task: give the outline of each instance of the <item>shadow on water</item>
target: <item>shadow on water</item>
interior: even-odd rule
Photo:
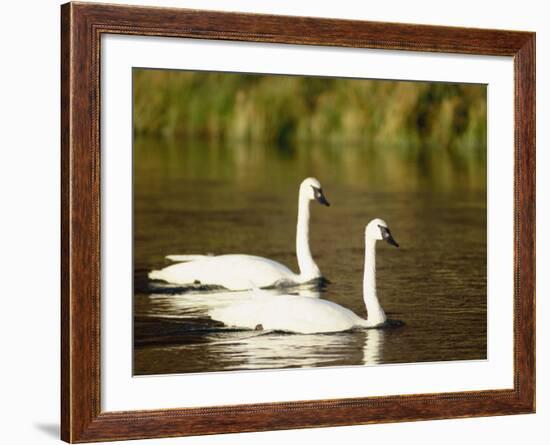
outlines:
[[[321,146],[292,146],[292,156],[281,155],[278,147],[193,143],[137,138],[135,142],[134,245],[134,374],[143,375],[249,369],[260,369],[486,359],[486,159],[473,150],[453,151],[441,147],[428,150],[406,150],[401,147]],[[377,249],[377,284],[379,298],[389,318],[394,321],[388,329],[341,332],[337,334],[296,335],[229,329],[210,319],[207,312],[213,307],[248,297],[244,294],[203,286],[184,288],[147,280],[147,272],[170,264],[164,255],[244,253],[268,257],[297,270],[294,246],[298,184],[307,176],[317,176],[332,206],[328,209],[311,203],[310,238],[312,253],[327,280],[313,288],[323,298],[336,302],[363,317],[367,316],[362,297],[365,225],[374,217],[386,219],[401,247],[397,250],[381,244]],[[307,291],[286,289],[285,293]]]
[[[173,372],[180,372],[179,357],[188,361],[195,356],[214,355],[218,361],[209,366],[210,371],[224,370],[332,366],[344,364],[351,359],[362,365],[373,365],[381,361],[385,330],[404,326],[402,322],[390,319],[383,329],[354,330],[328,334],[296,334],[278,331],[258,331],[225,327],[223,324],[209,318],[208,313],[215,308],[260,298],[276,298],[283,290],[263,290],[268,295],[258,297],[256,291],[212,291],[190,290],[184,294],[159,293],[148,296],[156,301],[158,312],[147,317],[135,317],[136,335],[134,341],[137,355],[145,354],[150,355],[153,349],[165,356],[158,371],[149,361],[147,370],[134,369],[136,374],[156,374],[165,372],[166,367],[174,366]],[[320,298],[322,291],[310,285],[293,288],[292,293],[303,297]],[[201,372],[198,368],[187,372]]]
[[[147,369],[141,369],[137,365],[134,371],[137,375],[149,375],[181,372],[181,362],[186,361],[185,372],[204,372],[204,359],[209,361],[208,371],[264,369],[301,368],[306,367],[347,365],[351,359],[357,365],[372,365],[380,363],[386,330],[377,329],[343,332],[331,334],[293,334],[281,332],[272,332],[217,328],[213,327],[194,330],[184,322],[177,327],[178,333],[164,332],[168,337],[156,343],[152,342],[142,346],[136,345],[135,354],[139,357],[144,354],[147,358]],[[217,358],[214,362],[208,358],[213,356]],[[136,363],[144,363],[137,358]]]

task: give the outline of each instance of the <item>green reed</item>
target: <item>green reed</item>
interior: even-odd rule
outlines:
[[[138,136],[198,138],[214,142],[235,141],[246,143],[273,143],[282,147],[306,141],[334,144],[348,143],[369,145],[386,144],[402,146],[408,150],[418,147],[449,148],[476,152],[466,154],[485,157],[487,130],[486,116],[487,104],[485,85],[290,76],[138,69],[133,70],[134,100],[134,132]]]

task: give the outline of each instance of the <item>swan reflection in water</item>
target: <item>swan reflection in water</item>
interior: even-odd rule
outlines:
[[[379,363],[382,353],[384,332],[380,330],[370,330],[366,331],[345,332],[326,334],[288,334],[276,332],[257,333],[256,335],[247,335],[235,336],[228,340],[213,342],[208,345],[209,352],[220,358],[225,362],[228,358],[231,363],[226,363],[226,369],[255,369],[301,367],[334,366],[341,365],[343,361],[352,362],[358,365],[373,365]]]
[[[155,313],[149,312],[149,316],[185,323],[193,320],[195,328],[182,340],[180,336],[177,341],[169,341],[148,348],[149,358],[162,357],[162,363],[158,363],[159,373],[174,372],[181,368],[182,359],[191,366],[186,372],[204,372],[206,362],[208,371],[266,369],[306,367],[354,365],[374,365],[381,361],[385,334],[384,330],[375,329],[316,334],[294,334],[275,331],[256,331],[228,328],[210,319],[208,315],[212,309],[259,298],[255,291],[238,291],[216,292],[216,296],[204,291],[191,291],[181,295],[153,294],[148,297],[154,301]],[[320,298],[320,291],[304,285],[291,291],[299,297]],[[281,291],[277,290],[261,291],[272,295],[265,298],[276,298]],[[156,365],[150,362],[149,374],[155,374]],[[135,353],[140,354],[139,348]]]
[[[174,294],[165,290],[158,293],[149,294],[149,299],[154,301],[154,310],[148,310],[149,315],[168,316],[173,315],[177,317],[188,315],[207,316],[214,309],[234,304],[252,301],[257,298],[266,298],[275,297],[287,292],[281,289],[269,289],[237,291],[222,291],[218,290],[208,291],[200,290],[189,290],[180,294]],[[294,295],[303,297],[320,298],[321,294],[320,290],[315,286],[307,285],[293,287],[289,293]],[[258,292],[264,295],[258,296]]]

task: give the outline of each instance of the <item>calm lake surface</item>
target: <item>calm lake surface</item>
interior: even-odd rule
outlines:
[[[487,308],[486,303],[486,162],[484,150],[449,151],[445,147],[413,150],[402,147],[327,146],[311,144],[290,148],[269,146],[219,145],[136,138],[134,149],[134,375],[138,375],[302,367],[365,365],[435,361],[486,359]],[[308,176],[317,176],[331,205],[327,208],[311,201],[310,240],[312,254],[329,283],[321,289],[321,297],[342,305],[365,317],[366,311],[362,297],[364,257],[364,226],[377,216],[387,221],[400,248],[377,242],[377,283],[379,299],[389,318],[405,322],[402,327],[331,334],[301,335],[229,329],[207,317],[209,307],[246,297],[246,293],[163,287],[147,279],[147,272],[171,264],[163,258],[168,254],[244,253],[269,257],[297,271],[295,237],[299,183]]]

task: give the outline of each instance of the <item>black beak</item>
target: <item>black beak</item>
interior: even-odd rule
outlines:
[[[379,224],[380,231],[381,229],[382,238],[387,242],[392,245],[396,247],[399,247],[398,243],[395,240],[391,234],[390,230],[386,227],[380,226]]]
[[[392,236],[390,233],[386,239],[385,237],[385,241],[392,245],[396,247],[399,247],[399,245]]]
[[[322,189],[318,188],[312,186],[314,190],[314,196],[317,201],[321,204],[325,205],[326,206],[330,206],[330,204],[325,197],[322,191]]]
[[[320,193],[319,196],[316,197],[316,199],[319,203],[324,205],[326,206],[330,206],[330,204],[322,193]]]

